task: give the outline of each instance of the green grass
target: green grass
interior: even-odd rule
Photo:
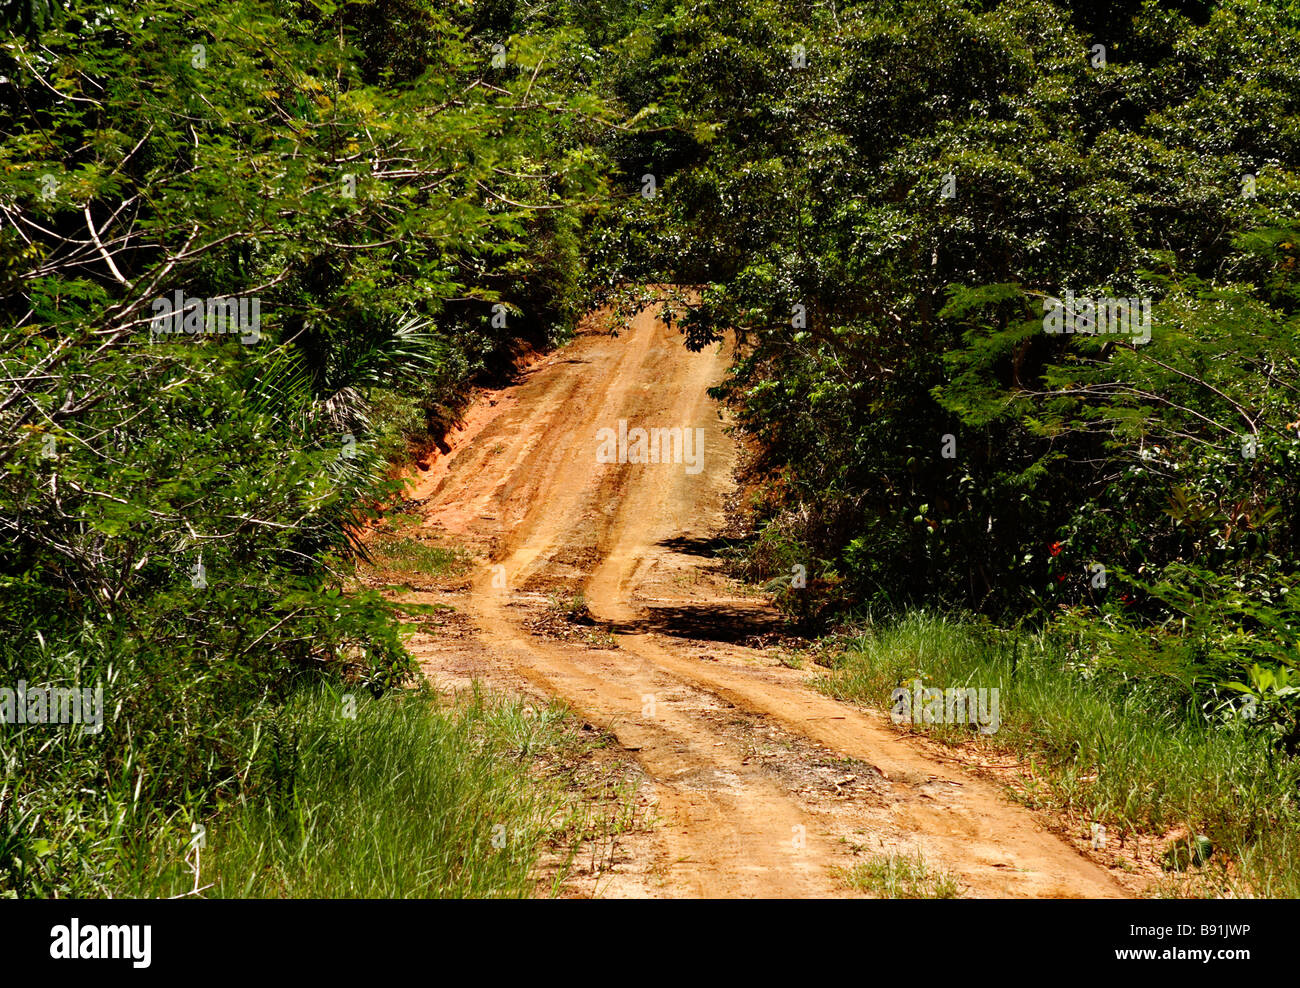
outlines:
[[[893,854],[878,855],[845,871],[842,876],[849,887],[882,899],[948,899],[960,897],[958,882],[948,873],[931,871],[919,851],[915,857]]]
[[[1137,833],[1160,836],[1181,827],[1193,835],[1206,835],[1219,853],[1198,872],[1207,890],[1274,897],[1300,896],[1300,810],[1296,806],[1300,761],[1276,751],[1268,736],[1243,724],[1211,723],[1168,677],[1107,670],[1048,635],[998,632],[967,622],[918,613],[851,639],[820,658],[832,667],[817,685],[838,699],[887,708],[892,689],[918,678],[928,687],[999,687],[1001,727],[991,736],[976,735],[970,728],[941,726],[922,728],[942,741],[973,741],[1033,763],[1040,783],[1023,798],[1032,806],[1104,824],[1112,838]]]
[[[370,549],[376,567],[432,576],[455,576],[467,571],[472,561],[472,555],[462,548],[442,546],[428,541],[409,537],[381,536],[375,540]]]
[[[535,867],[542,853],[558,854],[561,873],[581,841],[614,837],[637,824],[627,788],[619,786],[597,808],[571,798],[563,765],[589,747],[558,706],[533,711],[519,703],[476,697],[466,705],[439,707],[428,693],[388,694],[378,701],[357,693],[354,719],[346,718],[344,696],[323,687],[300,695],[284,713],[276,730],[283,749],[279,787],[226,804],[206,822],[206,848],[200,849],[197,881],[185,838],[136,874],[133,895],[172,896],[200,887],[205,897],[527,897],[537,892]],[[548,761],[562,768],[549,774],[535,769]]]
[[[408,512],[389,512],[384,515],[383,522],[390,531],[421,524],[423,520],[422,516],[416,513]]]

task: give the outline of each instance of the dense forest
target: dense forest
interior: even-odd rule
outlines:
[[[431,792],[468,794],[464,773],[500,773],[501,711],[420,712],[402,613],[348,577],[368,551],[359,534],[401,495],[397,469],[443,440],[479,384],[507,379],[518,354],[564,346],[589,310],[658,307],[646,285],[690,288],[668,314],[691,350],[734,339],[735,365],[713,395],[735,417],[750,530],[726,550],[734,574],[767,587],[798,634],[860,657],[889,635],[945,614],[988,662],[1032,651],[1100,704],[1190,742],[1160,766],[1177,783],[1119,785],[1087,810],[1161,833],[1174,823],[1218,849],[1247,893],[1294,894],[1300,832],[1300,86],[1300,6],[1290,0],[900,0],[797,3],[774,0],[356,0],[352,2],[0,0],[0,683],[103,690],[99,730],[52,732],[9,716],[0,731],[0,895],[154,895],[183,887],[189,834],[235,806],[265,807],[277,835],[303,827],[295,791],[321,763],[358,756],[337,732],[382,723],[388,760],[435,730],[448,746]],[[449,811],[439,838],[455,849],[421,894],[520,894],[536,848],[474,857]],[[1033,742],[1083,772],[1151,753],[1096,750],[1039,724]],[[321,719],[317,699],[360,686],[366,708],[359,722]],[[842,686],[858,658],[827,659]]]

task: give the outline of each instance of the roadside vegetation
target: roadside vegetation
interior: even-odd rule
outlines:
[[[973,768],[1010,761],[1023,771],[998,776],[1022,802],[1066,819],[1075,837],[1096,840],[1097,850],[1155,865],[1163,874],[1152,890],[1295,898],[1300,892],[1300,810],[1296,795],[1300,782],[1300,762],[1280,748],[1272,718],[1242,719],[1230,702],[1215,710],[1196,707],[1189,686],[1170,676],[1155,677],[1122,651],[1102,658],[1087,638],[1053,631],[1007,631],[979,622],[917,612],[822,645],[817,660],[829,668],[816,682],[829,695],[855,703],[888,709],[894,688],[979,686],[999,689],[997,730],[984,735],[970,724],[912,724],[900,716],[898,727],[964,749]],[[1145,839],[1146,848],[1140,854],[1134,842]]]
[[[465,550],[452,547],[441,546],[428,540],[410,536],[378,536],[369,547],[373,565],[381,571],[390,570],[411,575],[434,576],[461,574],[469,569],[471,558]]]
[[[205,822],[204,848],[176,828],[162,827],[161,838],[129,859],[123,890],[137,896],[368,898],[523,898],[560,891],[577,854],[609,854],[619,835],[642,824],[626,782],[607,792],[612,773],[585,767],[592,749],[605,744],[605,737],[586,735],[561,706],[535,709],[518,700],[477,695],[452,702],[420,690],[378,699],[321,688],[299,693],[257,733],[249,762],[269,770],[263,779],[241,778],[237,797]]]

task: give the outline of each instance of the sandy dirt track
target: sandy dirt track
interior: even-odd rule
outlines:
[[[729,358],[722,345],[691,354],[676,333],[646,311],[613,338],[593,321],[571,345],[540,360],[513,386],[482,398],[447,454],[417,479],[412,493],[427,528],[471,548],[481,561],[454,601],[464,618],[464,634],[452,641],[428,642],[417,652],[431,677],[518,677],[538,693],[561,698],[589,721],[612,732],[645,772],[661,822],[625,881],[613,876],[600,890],[608,896],[769,897],[849,896],[838,870],[879,852],[922,852],[927,862],[954,874],[969,897],[1118,897],[1128,894],[1105,868],[1080,854],[1029,811],[1007,801],[993,786],[899,736],[880,715],[832,700],[806,685],[817,670],[786,668],[760,645],[780,623],[768,604],[719,575],[711,552],[734,494],[736,449],[706,388],[721,380]],[[621,418],[631,427],[703,429],[702,470],[691,474],[684,463],[597,463],[598,430],[619,428]],[[577,642],[537,633],[534,620],[550,594],[583,592],[603,638]]]

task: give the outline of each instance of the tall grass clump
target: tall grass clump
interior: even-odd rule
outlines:
[[[207,897],[373,898],[524,897],[534,893],[538,858],[569,820],[563,788],[533,771],[539,759],[569,751],[575,743],[558,706],[532,712],[519,702],[476,695],[466,703],[443,704],[428,690],[389,693],[378,699],[321,685],[300,691],[256,733],[245,757],[256,779],[205,821],[203,848],[177,827],[157,836],[130,862],[123,891],[140,896],[173,896],[196,892]]]
[[[818,686],[829,695],[851,702],[888,707],[892,690],[920,681],[927,687],[997,688],[1000,692],[998,729],[991,735],[976,734],[970,727],[936,725],[922,729],[947,743],[976,742],[1033,764],[1035,781],[1024,796],[1030,805],[1101,823],[1114,835],[1165,835],[1178,830],[1208,836],[1229,887],[1250,894],[1287,897],[1300,894],[1300,874],[1294,866],[1300,851],[1300,813],[1296,800],[1300,761],[1284,748],[1271,724],[1207,712],[1175,669],[1151,670],[1098,661],[1086,639],[1060,633],[998,630],[969,619],[915,612],[857,635],[828,660],[830,668]]]

